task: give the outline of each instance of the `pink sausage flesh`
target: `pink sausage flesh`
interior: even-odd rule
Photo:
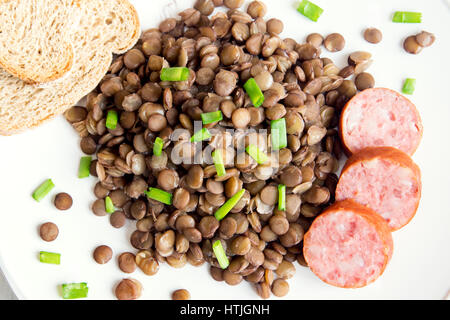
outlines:
[[[421,187],[420,170],[412,161],[409,156],[396,149],[385,147],[378,148],[367,148],[358,153],[354,154],[348,161],[341,174],[336,190],[336,200],[338,201],[350,198],[372,209],[384,218],[392,230],[398,230],[409,222],[415,214],[420,200],[421,192]]]
[[[372,89],[367,89],[359,93],[350,100],[342,111],[340,122],[340,134],[346,151],[351,154],[360,150],[366,147],[383,146],[389,146],[397,148],[410,155],[414,153],[420,142],[423,129],[419,113],[413,103],[400,94],[392,90],[383,88],[374,88]]]
[[[384,220],[372,211],[350,200],[346,200],[328,209],[314,221],[304,239],[304,255],[308,265],[315,274],[324,281],[335,286],[347,288],[355,288],[364,286],[372,282],[382,274],[392,254],[392,237]]]

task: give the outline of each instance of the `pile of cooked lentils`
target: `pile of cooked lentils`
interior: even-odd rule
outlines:
[[[307,267],[302,252],[302,239],[314,218],[333,201],[337,178],[336,173],[341,152],[337,128],[340,110],[356,92],[374,86],[374,78],[364,71],[372,63],[368,52],[354,52],[348,58],[349,65],[340,70],[329,58],[320,58],[322,44],[330,53],[342,50],[346,40],[336,32],[324,38],[318,33],[309,34],[304,44],[290,38],[282,39],[283,23],[278,19],[265,20],[266,6],[262,1],[252,1],[245,11],[239,10],[244,0],[198,0],[194,6],[179,13],[179,17],[166,19],[157,28],[144,31],[139,41],[133,49],[115,58],[108,72],[96,89],[87,96],[85,107],[75,106],[64,115],[81,136],[81,148],[84,153],[97,156],[91,163],[90,173],[99,179],[93,192],[98,199],[92,205],[93,214],[100,216],[109,215],[105,207],[105,198],[110,197],[116,211],[109,216],[112,227],[121,228],[127,219],[135,221],[136,229],[130,237],[131,245],[139,251],[122,253],[118,259],[121,271],[132,274],[138,266],[147,276],[155,275],[163,263],[178,269],[188,264],[198,266],[208,263],[211,276],[214,280],[236,285],[245,280],[253,284],[259,297],[284,296],[290,291],[287,280],[295,274],[295,262]],[[190,142],[204,114],[221,110],[222,119],[202,126],[216,133],[204,141]],[[286,124],[287,146],[278,150],[272,150],[271,121],[283,118]],[[139,297],[141,285],[136,280],[125,279],[115,288],[118,299],[133,299]],[[186,81],[160,81],[161,69],[171,67],[188,67],[189,75]],[[254,79],[264,95],[264,101],[260,107],[255,107],[243,86],[250,77]],[[221,150],[226,171],[220,177],[211,161],[195,162],[200,153],[206,160],[214,150]],[[213,214],[230,198],[242,189],[246,191],[226,216],[219,220]],[[148,188],[156,188],[172,194],[171,205],[147,197]],[[218,240],[225,251],[230,264],[223,270],[214,253],[211,245]],[[113,253],[108,246],[100,246],[93,254],[99,264],[108,261]],[[244,150],[252,142],[269,160],[260,164]],[[118,121],[115,129],[107,129],[106,116],[110,110],[117,111]],[[284,211],[277,206],[279,183],[286,186]],[[163,149],[160,155],[152,154],[156,138],[163,140]],[[190,294],[180,290],[177,295],[187,298]],[[225,10],[214,10],[218,6],[224,6]]]

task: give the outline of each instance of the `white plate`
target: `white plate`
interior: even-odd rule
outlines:
[[[377,86],[387,87],[400,91],[404,78],[417,78],[416,92],[410,98],[417,106],[423,119],[424,133],[422,142],[414,158],[422,170],[423,184],[423,196],[416,217],[403,229],[394,233],[395,252],[385,272],[375,283],[360,289],[339,289],[323,283],[306,268],[296,265],[297,273],[290,281],[290,291],[286,299],[443,299],[450,287],[450,207],[447,201],[450,196],[450,131],[449,58],[450,46],[449,41],[450,19],[449,8],[444,1],[403,0],[399,1],[387,1],[313,0],[325,10],[318,23],[311,22],[295,11],[295,1],[267,0],[269,16],[281,17],[286,28],[282,35],[301,41],[311,32],[318,32],[325,35],[334,31],[345,35],[346,45],[342,52],[331,54],[324,49],[324,56],[331,56],[342,68],[349,53],[356,50],[366,50],[372,52],[375,61],[369,70],[375,77]],[[94,178],[77,179],[79,157],[83,155],[79,149],[79,139],[72,128],[61,116],[37,129],[11,137],[1,137],[0,177],[0,264],[17,296],[22,299],[60,299],[58,288],[61,283],[86,281],[89,286],[89,299],[115,299],[113,287],[120,279],[130,276],[118,270],[116,257],[121,252],[133,250],[128,240],[133,227],[129,222],[126,228],[118,230],[111,227],[107,217],[97,217],[91,213],[90,206],[94,199],[92,191],[95,182]],[[194,299],[252,299],[257,298],[250,284],[244,282],[235,287],[216,282],[209,276],[206,265],[196,268],[189,266],[177,270],[163,264],[157,276],[149,277],[138,271],[131,275],[141,281],[144,287],[142,299],[168,299],[172,290],[187,287]],[[154,27],[164,18],[172,16],[181,9],[187,8],[193,1],[162,1],[134,0],[134,4],[139,12],[143,28]],[[416,33],[423,29],[435,33],[437,39],[433,46],[425,49],[418,55],[406,54],[402,48],[402,40],[408,35]],[[423,12],[423,24],[394,24],[389,20],[396,9]],[[60,234],[56,241],[47,244],[38,237],[38,226],[45,221],[53,221],[59,226]],[[115,258],[105,265],[97,265],[92,258],[92,249],[101,244],[109,245],[114,250]],[[57,187],[40,203],[34,202],[31,192],[46,178],[52,178]],[[53,195],[62,191],[70,193],[74,199],[74,206],[67,212],[57,211],[52,204]],[[366,43],[362,37],[362,30],[369,25],[383,30],[383,41],[377,45]],[[62,264],[58,266],[39,263],[38,256],[40,250],[62,253]]]

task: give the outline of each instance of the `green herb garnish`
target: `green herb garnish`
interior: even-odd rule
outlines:
[[[118,122],[118,115],[117,111],[111,110],[109,112],[108,110],[106,121],[106,128],[113,130],[117,128],[116,127]]]
[[[254,107],[258,107],[262,105],[264,101],[264,95],[259,87],[256,82],[254,78],[249,78],[244,85],[244,88],[251,100]]]
[[[32,196],[36,201],[40,202],[54,187],[55,186],[51,179],[48,179],[42,183],[33,193]]]
[[[246,152],[259,164],[263,164],[268,161],[268,159],[267,155],[262,152],[256,145],[251,144],[246,147]]]
[[[170,205],[172,204],[172,194],[163,190],[156,188],[150,187],[148,191],[145,192],[148,198],[158,201],[165,204]]]
[[[271,132],[272,150],[278,150],[286,147],[287,145],[286,123],[285,118],[281,118],[281,119],[271,121]]]
[[[217,149],[212,152],[212,156],[215,167],[216,168],[217,176],[220,176],[218,177],[225,175],[226,172],[222,156],[222,154],[221,150]]]
[[[404,83],[402,90],[403,93],[411,95],[414,93],[415,89],[416,80],[417,79],[407,78]]]
[[[242,189],[235,194],[222,205],[214,214],[217,220],[222,220],[233,208],[239,201],[245,193],[245,189]]]
[[[88,290],[87,283],[82,282],[84,283],[74,283],[62,284],[62,295],[63,299],[71,299],[86,298],[88,294]]]
[[[83,156],[85,157],[81,157],[80,162],[78,174],[79,179],[80,178],[84,178],[89,177],[90,173],[90,167],[92,159],[92,157],[90,156]]]
[[[170,82],[177,81],[185,81],[188,79],[189,75],[190,72],[188,68],[184,67],[174,67],[170,68],[164,68],[161,70],[160,77],[161,81],[172,81]]]
[[[226,269],[229,265],[229,261],[224,250],[220,240],[216,240],[212,245],[213,251],[219,263],[219,264],[222,269]]]
[[[44,263],[60,265],[60,256],[62,256],[58,253],[55,253],[42,251],[39,254],[40,262]]]
[[[393,17],[392,22],[401,23],[421,23],[421,18],[422,14],[419,12],[410,12],[402,11],[398,11],[396,12],[395,12]]]
[[[196,132],[190,139],[191,142],[200,142],[207,139],[211,138],[211,135],[207,128],[202,128],[202,129]]]
[[[278,210],[283,211],[285,211],[286,205],[286,186],[283,184],[279,184],[278,187]]]
[[[302,0],[304,1],[301,1],[297,9],[297,11],[306,17],[315,22],[317,22],[318,18],[320,17],[324,10],[318,6],[311,2],[306,0]]]
[[[161,137],[156,137],[155,142],[154,140],[153,153],[155,156],[159,156],[161,155],[164,143],[163,139],[159,138]]]

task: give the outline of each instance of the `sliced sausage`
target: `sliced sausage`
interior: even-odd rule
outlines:
[[[342,200],[350,198],[370,208],[379,214],[385,219],[392,231],[399,229],[408,223],[413,217],[418,207],[421,194],[421,176],[419,168],[408,155],[401,151],[391,147],[376,147],[374,148],[367,148],[351,156],[347,161],[342,171],[336,190],[336,200]]]
[[[370,209],[352,200],[344,200],[333,204],[317,217],[304,237],[303,255],[311,270],[322,280],[327,283],[341,288],[357,288],[365,286],[378,278],[383,272],[392,255],[393,247],[393,240],[387,224],[383,218]]]
[[[414,153],[418,146],[422,137],[423,129],[420,116],[414,104],[400,94],[390,89],[382,88],[370,88],[362,91],[353,97],[346,105],[341,113],[340,124],[340,134],[345,150],[349,155],[366,147],[381,146],[390,146],[401,150],[410,155]]]

